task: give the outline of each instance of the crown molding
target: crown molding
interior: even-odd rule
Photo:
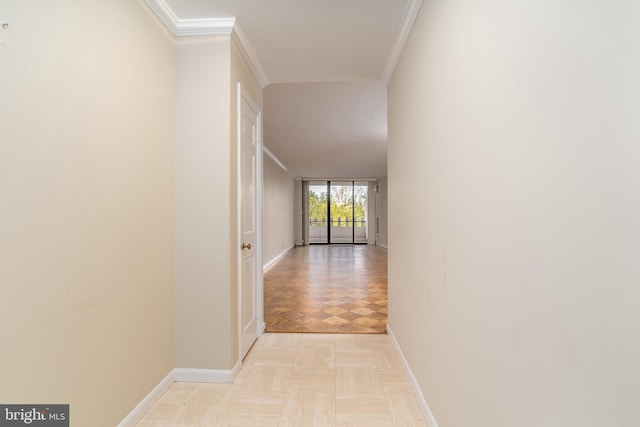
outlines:
[[[167,27],[175,36],[208,35],[229,35],[233,30],[236,18],[218,18],[196,19],[180,19],[166,3],[164,0],[144,0],[147,4]]]
[[[290,172],[278,158],[269,150],[263,145],[263,152],[269,156],[272,160],[286,172],[291,176]]]
[[[232,33],[232,38],[236,43],[239,48],[241,54],[261,88],[266,87],[269,83],[268,79],[246,37],[239,23],[236,20]]]
[[[269,82],[256,56],[238,22],[235,18],[217,18],[195,19],[180,19],[166,3],[165,0],[145,0],[146,3],[172,33],[177,36],[220,35],[230,35],[238,47],[243,58],[246,62],[254,77],[263,89]]]
[[[405,11],[401,27],[398,33],[392,50],[388,58],[383,74],[382,79],[385,84],[388,84],[391,79],[411,30],[422,4],[422,0],[410,0]]]
[[[207,35],[229,35],[233,30],[235,23],[235,18],[212,18],[208,19],[198,19],[178,20],[175,30],[172,30],[176,36]]]

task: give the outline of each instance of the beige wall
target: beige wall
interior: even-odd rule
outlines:
[[[176,46],[175,77],[175,302],[175,366],[179,368],[232,369],[238,360],[237,285],[237,151],[237,82],[241,82],[255,102],[262,106],[262,90],[255,82],[230,36],[182,37]]]
[[[263,200],[262,215],[263,243],[262,264],[266,265],[276,259],[285,252],[294,246],[294,187],[294,179],[268,155],[263,154]]]
[[[175,70],[175,278],[175,366],[181,368],[230,369],[234,362],[231,358],[231,333],[230,318],[231,282],[230,235],[229,226],[232,218],[230,208],[231,193],[230,170],[231,148],[230,137],[230,36],[180,39],[176,47]]]
[[[384,177],[377,180],[378,189],[377,198],[376,215],[378,222],[377,244],[384,247],[388,247],[388,209],[387,196],[388,178]]]
[[[0,46],[0,235],[0,401],[4,403],[70,403],[72,426],[115,426],[173,367],[172,328],[172,74],[173,48],[168,36],[142,3],[125,0],[103,1],[37,1],[3,0],[1,15],[11,26],[0,35],[8,44]]]
[[[480,3],[425,1],[389,89],[389,280],[390,323],[441,427],[568,427],[635,426],[640,418],[637,398],[640,381],[640,208],[640,145],[640,49],[640,6],[637,2],[521,1],[500,0]]]

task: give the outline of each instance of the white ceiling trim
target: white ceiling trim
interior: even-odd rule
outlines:
[[[228,35],[232,32],[235,22],[235,18],[218,18],[196,19],[181,19],[176,16],[172,9],[168,6],[164,0],[145,0],[149,6],[174,35],[179,36],[202,35]]]
[[[256,56],[239,24],[235,18],[180,19],[176,16],[172,9],[168,6],[164,0],[145,0],[148,5],[173,34],[177,36],[218,35],[231,35],[238,46],[241,54],[254,76],[263,89],[269,82]]]
[[[257,58],[238,22],[236,22],[233,29],[232,36],[239,48],[240,52],[253,74],[259,84],[262,88],[266,87],[269,83],[268,79]]]
[[[179,20],[176,24],[174,33],[178,36],[205,35],[227,35],[231,33],[235,24],[235,18],[221,18],[219,19],[199,19]]]
[[[292,176],[291,172],[287,169],[281,161],[270,151],[264,146],[263,147],[263,152],[269,156],[272,160],[286,172],[291,176]]]
[[[415,20],[422,4],[422,0],[410,0],[405,11],[402,24],[395,41],[394,46],[388,58],[383,74],[382,79],[385,84],[388,84],[396,67]]]

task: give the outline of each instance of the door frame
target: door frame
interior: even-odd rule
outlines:
[[[236,244],[237,274],[237,317],[238,361],[241,362],[245,355],[242,354],[242,251],[241,247],[242,241],[242,178],[241,173],[242,151],[242,105],[243,99],[257,113],[256,136],[256,186],[255,190],[256,216],[256,230],[255,255],[257,264],[255,269],[256,291],[256,311],[258,320],[256,333],[259,338],[265,330],[264,316],[263,287],[262,244],[262,170],[263,157],[262,138],[262,110],[246,90],[244,90],[240,82],[237,82],[237,126],[236,130],[237,146],[236,151],[237,163],[236,167],[237,171],[237,228]]]
[[[371,217],[376,215],[376,205],[371,203],[371,197],[373,185],[377,185],[377,181],[373,179],[365,179],[345,178],[343,179],[303,179],[302,193],[303,223],[303,234],[306,244],[311,245],[375,245],[375,235],[371,233],[374,229],[371,224]],[[331,194],[332,184],[340,182],[350,182],[352,193],[352,225],[351,242],[331,242],[332,235],[331,230],[332,226],[331,213]],[[328,220],[327,227],[327,242],[311,242],[310,231],[310,213],[309,215],[310,203],[309,188],[311,182],[317,183],[321,182],[326,183],[327,193],[327,216]],[[367,182],[367,204],[365,207],[367,214],[367,240],[364,242],[355,242],[355,190],[357,183]],[[359,183],[358,186],[363,186]]]

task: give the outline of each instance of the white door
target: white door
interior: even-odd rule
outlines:
[[[245,356],[260,333],[262,322],[260,318],[258,285],[260,276],[259,265],[258,230],[259,184],[258,180],[259,164],[258,154],[259,134],[259,111],[257,106],[243,94],[238,84],[239,96],[239,162],[240,188],[239,192],[240,210],[240,235],[239,304],[240,340],[240,359]]]

